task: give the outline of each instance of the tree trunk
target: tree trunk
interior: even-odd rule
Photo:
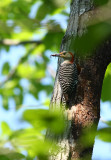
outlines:
[[[107,43],[104,43],[94,54],[83,59],[80,57],[75,58],[79,64],[81,68],[81,72],[78,76],[78,83],[74,103],[72,102],[71,108],[67,109],[63,104],[62,108],[67,115],[67,119],[66,124],[67,126],[63,136],[59,137],[57,141],[61,148],[61,149],[57,154],[50,157],[51,160],[65,160],[86,159],[90,160],[91,158],[93,149],[95,134],[91,134],[96,132],[98,123],[100,116],[100,100],[103,80],[105,71],[107,66],[111,60],[111,48],[110,41],[107,41]],[[74,52],[73,48],[71,44],[76,35],[81,35],[85,32],[86,28],[86,22],[90,19],[93,12],[93,5],[92,0],[72,0],[69,21],[67,29],[61,45],[61,51],[70,51]],[[56,108],[61,108],[61,104],[63,99],[59,82],[58,77],[58,71],[61,60],[58,60],[58,67],[56,75],[55,84],[50,106],[51,109]],[[83,136],[83,138],[80,137]]]

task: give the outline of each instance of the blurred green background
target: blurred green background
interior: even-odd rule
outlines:
[[[70,1],[66,0],[5,0],[1,0],[0,3],[0,112],[0,160],[18,160],[22,159],[29,160],[36,160],[38,156],[42,160],[47,160],[49,155],[48,151],[50,147],[57,149],[59,148],[57,146],[49,141],[44,141],[46,130],[48,127],[55,134],[61,134],[64,129],[64,119],[58,111],[53,112],[49,112],[48,108],[50,102],[51,94],[53,90],[54,80],[56,70],[57,60],[49,58],[51,54],[59,51],[61,42],[66,29],[69,16],[70,6]],[[111,140],[110,136],[111,130],[111,109],[111,63],[107,69],[105,76],[101,98],[102,114],[103,121],[100,124],[98,135],[97,137],[102,140],[110,144]],[[104,40],[111,33],[110,29],[110,19],[107,20],[108,15],[101,21],[98,20],[96,25],[94,24],[90,27],[87,34],[80,39],[77,38],[75,44],[76,49],[81,43],[80,51],[90,51]],[[97,139],[94,150],[93,157],[97,158],[99,152],[98,151],[102,141]],[[101,3],[95,2],[99,7],[107,7],[107,2],[102,0]],[[87,41],[92,36],[89,47],[86,47],[83,41]],[[103,152],[103,158],[107,156]],[[108,151],[107,155],[111,157]],[[103,143],[104,147],[107,143]],[[105,108],[109,111],[107,113]],[[111,7],[109,4],[108,7]],[[99,32],[97,37],[98,30]]]

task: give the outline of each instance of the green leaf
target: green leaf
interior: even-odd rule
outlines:
[[[2,135],[10,135],[11,134],[11,130],[7,123],[5,122],[3,122],[1,123]]]
[[[44,105],[48,107],[49,107],[50,101],[50,99],[46,99],[44,103],[42,104]]]
[[[17,67],[17,72],[20,77],[23,78],[33,79],[38,78],[43,78],[45,75],[45,70],[39,69],[41,68],[37,68],[34,66],[32,66],[28,64],[20,64],[18,68]]]
[[[2,103],[2,104],[4,108],[4,109],[8,110],[9,109],[8,106],[8,97],[7,96],[3,96]]]
[[[44,160],[48,159],[49,154],[49,150],[53,149],[51,150],[55,151],[57,149],[57,145],[56,147],[55,143],[49,141],[38,139],[35,137],[24,137],[24,140],[23,138],[19,139],[17,138],[13,139],[15,140],[15,146],[17,142],[17,145],[19,145],[23,148],[25,149],[26,148],[29,155],[29,156],[34,157],[36,156],[42,158],[40,157],[44,158],[40,160]]]
[[[11,3],[13,1],[9,0],[4,0],[6,1],[0,1],[0,7],[5,7]]]
[[[8,96],[13,95],[13,89],[12,88],[8,88],[10,89],[3,87],[5,88],[1,88],[0,91],[0,95],[1,93],[4,99],[6,98],[6,100]],[[3,103],[4,103],[4,102],[3,101]]]
[[[63,38],[64,32],[60,31],[58,32],[56,29],[52,32],[48,32],[43,41],[46,47],[46,49],[50,49],[54,51],[56,50],[57,51],[58,50],[59,51],[60,46],[62,38]]]
[[[41,20],[45,18],[46,16],[46,15],[50,14],[50,15],[54,13],[58,8],[58,6],[59,8],[61,4],[58,2],[57,4],[57,1],[52,0],[54,1],[50,0],[46,1],[44,0],[40,7],[39,7],[36,17],[38,20]]]
[[[0,160],[10,160],[7,156],[3,155],[0,155]]]
[[[4,85],[4,86],[7,90],[15,88],[17,86],[18,82],[17,80],[13,79],[14,80],[7,81]]]
[[[109,128],[103,128],[98,130],[97,134],[98,138],[106,142],[111,142],[111,127],[107,127]]]
[[[12,133],[12,135],[10,137],[11,141],[12,140],[16,138],[21,139],[28,139],[32,138],[44,140],[44,137],[42,133],[41,135],[41,133],[38,129],[32,128],[28,128],[26,129],[18,130]]]
[[[106,101],[111,101],[111,62],[107,68],[104,79],[103,83],[102,90],[101,98],[103,102]]]
[[[4,64],[2,70],[2,74],[5,75],[9,73],[10,67],[9,63],[7,62],[5,63]]]
[[[32,54],[37,54],[35,55],[40,54],[43,52],[44,52],[45,48],[45,45],[43,44],[41,44],[35,48],[33,52],[32,50]]]
[[[111,121],[103,121],[103,123],[107,124],[110,128],[111,126]]]
[[[106,4],[110,1],[108,0],[94,0],[94,5],[97,6],[101,6]]]
[[[7,156],[8,158],[9,156],[10,160],[16,160],[14,159],[19,160],[25,158],[25,156],[23,154],[15,152],[11,152],[13,153],[8,153]]]
[[[32,37],[33,35],[34,34],[30,31],[28,31],[24,30],[24,31],[18,34],[17,33],[13,33],[12,38],[13,39],[17,40],[16,39],[16,37],[21,41],[23,41],[24,39],[24,41]]]
[[[10,140],[11,140],[13,144],[14,142],[14,146],[20,146],[24,149],[27,149],[28,154],[32,157],[36,157],[34,156],[40,157],[42,156],[44,160],[46,160],[48,156],[49,154],[49,149],[52,150],[52,151],[57,149],[57,146],[53,143],[47,140],[44,140],[44,134],[41,133],[41,130],[37,131],[39,130],[35,128],[28,128],[30,129],[26,129],[15,131],[12,135],[11,137],[10,135]],[[46,159],[45,158],[46,156]]]
[[[91,128],[90,126],[86,128],[83,128],[81,132],[82,132],[80,139],[80,143],[84,146],[86,147],[84,148],[91,147],[93,145],[95,136],[96,136],[96,131],[97,127],[93,125]]]
[[[59,111],[53,111],[38,109],[36,110],[26,110],[23,115],[24,119],[28,121],[32,124],[35,125],[36,123],[36,127],[38,125],[48,128],[50,128],[51,131],[56,134],[59,134],[63,132],[65,127],[65,120],[63,116],[63,113]],[[59,126],[58,128],[58,124],[59,122]]]
[[[7,148],[0,148],[0,160],[2,159],[5,160],[16,160],[14,159],[19,160],[26,157],[23,155],[23,154],[15,152],[14,151]]]
[[[39,8],[37,14],[36,18],[39,20],[40,20],[44,19],[47,14],[50,13],[51,9],[50,6],[43,3]]]
[[[18,95],[14,95],[13,97],[15,101],[16,105],[16,109],[20,109],[19,108],[23,102],[23,94],[19,94],[19,97]]]

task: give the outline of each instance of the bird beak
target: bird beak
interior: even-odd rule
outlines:
[[[50,56],[60,57],[60,54],[53,54]]]

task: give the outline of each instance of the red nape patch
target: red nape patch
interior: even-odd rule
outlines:
[[[71,61],[69,62],[73,63],[74,61],[74,56],[70,51],[69,53],[72,57]]]

